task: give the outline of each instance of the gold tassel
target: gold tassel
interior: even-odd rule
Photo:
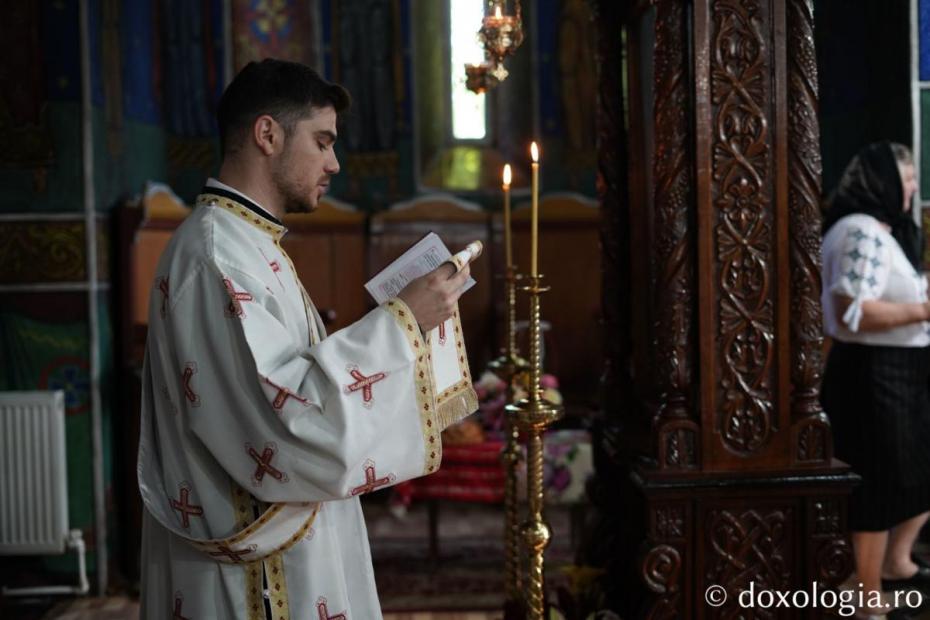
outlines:
[[[478,410],[478,398],[476,393],[471,385],[466,385],[457,393],[452,395],[444,402],[438,406],[437,422],[442,430],[458,422]]]

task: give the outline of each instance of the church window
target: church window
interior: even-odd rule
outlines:
[[[451,131],[454,140],[481,140],[486,137],[487,128],[486,94],[474,94],[465,87],[465,64],[480,64],[484,59],[484,50],[475,33],[484,15],[484,2],[473,0],[449,0],[449,31],[448,36],[451,115]]]

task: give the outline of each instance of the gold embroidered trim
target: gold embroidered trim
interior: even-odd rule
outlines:
[[[276,548],[273,554],[279,554],[287,551],[308,534],[319,512],[322,503],[317,503],[317,504],[311,515],[299,529],[283,544]]]
[[[261,561],[245,562],[244,571],[247,620],[264,620],[264,609],[262,593]],[[237,530],[242,531],[249,527],[255,520],[252,504],[252,497],[231,479],[232,495],[232,500]]]
[[[406,304],[397,297],[385,302],[384,307],[392,314],[406,336],[416,359],[414,374],[415,393],[420,414],[425,450],[425,474],[433,473],[437,470],[441,461],[442,451],[440,436],[441,429],[438,423],[434,387],[428,346],[421,336],[419,327],[414,319],[414,315]]]
[[[283,506],[279,504],[272,504],[269,509],[264,512],[261,516],[247,527],[236,534],[226,539],[208,541],[217,545],[224,545],[231,546],[240,543],[246,538],[251,535],[273,518],[276,514],[282,510]]]
[[[246,608],[248,620],[266,620],[263,600],[262,563],[261,561],[248,562],[244,567],[246,582]]]
[[[191,544],[200,551],[211,555],[224,563],[241,564],[247,564],[260,561],[274,554],[286,552],[308,533],[318,513],[320,505],[316,503],[311,514],[290,538],[276,548],[257,557],[243,558],[238,556],[256,553],[255,544],[244,547],[237,544],[270,520],[273,516],[282,510],[283,504],[272,504],[259,518],[234,536],[224,539],[216,539],[205,541],[196,541],[188,539]],[[221,561],[218,556],[224,556]]]
[[[291,267],[291,272],[302,295],[310,336],[310,345],[317,344],[320,340],[320,335],[310,307],[312,303],[302,283],[297,275],[296,269],[291,259],[279,242],[287,232],[286,228],[263,217],[248,209],[239,203],[224,197],[209,193],[205,193],[198,196],[196,202],[197,206],[206,205],[211,203],[221,207],[240,217],[259,230],[269,234],[273,237],[274,242]]]
[[[458,308],[457,305],[452,317],[453,331],[459,368],[462,379],[439,394],[436,399],[438,411],[437,420],[442,430],[459,421],[477,410],[479,405],[477,395],[472,384]],[[427,337],[427,344],[431,347],[432,331]]]
[[[234,201],[228,198],[207,192],[198,196],[196,200],[196,205],[199,206],[212,203],[225,209],[238,216],[246,221],[255,228],[272,236],[275,240],[279,240],[287,232],[286,228],[259,215],[253,211]]]
[[[269,599],[272,616],[275,620],[290,620],[289,607],[289,600],[283,558],[279,552],[270,556],[264,560],[265,573],[268,583]]]
[[[458,392],[452,394],[443,404],[439,406],[438,421],[442,428],[444,429],[460,421],[478,409],[479,405],[477,395],[471,386],[462,387]]]

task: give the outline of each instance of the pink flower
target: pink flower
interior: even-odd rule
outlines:
[[[540,379],[540,384],[543,389],[547,389],[550,388],[554,389],[558,389],[559,385],[557,378],[553,375],[549,374],[544,374]]]

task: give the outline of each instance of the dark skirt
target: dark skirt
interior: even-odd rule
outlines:
[[[850,464],[863,481],[853,490],[849,506],[849,528],[853,531],[883,531],[930,509],[930,347],[892,347],[845,343],[836,341],[829,352],[821,393],[821,402],[831,421],[836,457]]]

